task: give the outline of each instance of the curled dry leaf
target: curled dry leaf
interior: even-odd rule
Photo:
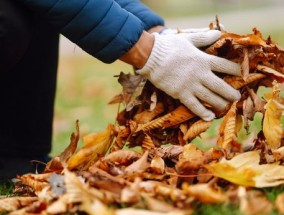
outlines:
[[[87,135],[84,139],[85,146],[83,147],[68,160],[68,168],[71,169],[80,168],[84,169],[88,168],[91,163],[91,162],[95,162],[98,158],[100,154],[101,155],[105,154],[112,142],[113,138],[112,125],[109,125],[106,130],[97,134],[93,134]]]
[[[127,167],[125,168],[125,172],[127,173],[140,172],[144,172],[150,165],[147,160],[148,160],[149,151],[145,151],[143,155],[143,156],[133,163]]]
[[[76,151],[80,135],[79,126],[79,121],[77,120],[75,126],[76,124],[76,130],[71,136],[71,141],[68,147],[58,156],[56,156],[53,158],[48,162],[44,171],[45,172],[60,172],[66,167],[67,163],[70,158],[74,153]]]
[[[231,107],[230,109],[225,116],[220,126],[219,131],[219,137],[217,141],[217,143],[220,147],[224,149],[229,153],[232,148],[232,142],[237,140],[237,133],[241,127],[242,121],[240,117],[238,116],[236,112],[237,110],[236,106],[237,102],[234,102]]]
[[[187,131],[183,138],[185,139],[183,140],[191,140],[199,135],[203,132],[205,131],[211,126],[212,122],[213,121],[209,121],[199,120],[198,121],[192,124]]]

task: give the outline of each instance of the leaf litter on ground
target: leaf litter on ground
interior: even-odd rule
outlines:
[[[194,114],[181,103],[156,88],[149,82],[139,75],[120,73],[117,79],[123,88],[122,93],[114,97],[110,103],[122,103],[125,108],[118,113],[115,125],[111,124],[103,131],[83,137],[84,146],[77,148],[80,136],[78,120],[76,124],[76,131],[72,134],[70,144],[61,154],[55,157],[47,164],[44,172],[40,174],[32,174],[18,175],[15,184],[15,190],[19,196],[0,198],[0,212],[5,211],[10,214],[48,214],[81,213],[107,215],[153,215],[157,214],[180,215],[193,214],[197,204],[232,204],[244,214],[269,214],[274,210],[284,214],[283,193],[279,194],[274,202],[269,201],[262,190],[284,184],[284,170],[283,161],[284,157],[283,130],[281,119],[283,113],[284,101],[281,95],[284,79],[284,51],[269,36],[266,40],[255,27],[251,34],[243,35],[222,31],[222,37],[212,45],[203,49],[206,53],[222,57],[241,64],[242,76],[221,75],[220,77],[242,94],[241,99],[230,104],[223,113],[204,103],[206,107],[212,110],[221,121],[215,145],[207,150],[202,150],[190,142],[209,129],[212,123],[204,121]],[[250,125],[256,114],[261,114],[262,118],[260,131],[244,145],[238,139],[239,131],[243,128],[249,131]],[[271,88],[273,93],[268,93],[263,97],[258,96],[259,87]]]

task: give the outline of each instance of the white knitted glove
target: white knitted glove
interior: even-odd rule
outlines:
[[[211,30],[213,30],[208,27],[200,28],[186,28],[176,29],[164,27],[163,29],[158,32],[158,33],[162,35],[175,34],[182,34],[195,33],[206,32]],[[221,30],[223,30],[225,29],[223,25],[221,24],[219,24],[219,28],[220,26]],[[218,27],[215,25],[212,27],[216,30],[218,30]]]
[[[206,32],[200,32],[187,37],[178,34],[160,35],[154,32],[155,40],[154,45],[151,53],[146,63],[142,69],[135,71],[139,74],[147,78],[154,85],[158,88],[174,98],[178,99],[195,114],[207,121],[214,119],[215,115],[212,111],[207,109],[202,105],[201,101],[205,102],[220,110],[224,110],[228,103],[240,99],[240,93],[212,72],[220,72],[232,75],[241,75],[240,65],[219,57],[207,54],[194,46],[197,44],[208,45],[218,39],[221,33],[216,30],[211,30]]]
[[[159,34],[164,35],[176,35],[178,34],[183,36],[191,42],[197,47],[201,47],[209,45],[213,43],[221,36],[219,30],[217,34],[217,27],[215,26],[216,29],[211,31],[209,27],[199,28],[176,29],[168,28],[164,28],[161,32],[160,30]],[[221,23],[220,25],[220,26],[223,31],[224,27]]]

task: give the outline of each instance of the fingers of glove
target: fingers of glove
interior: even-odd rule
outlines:
[[[239,100],[241,97],[241,96],[240,92],[232,87],[223,80],[214,74],[212,72],[212,76],[208,77],[203,79],[203,82],[202,82],[204,86],[222,97],[227,100],[227,101],[232,102]]]
[[[176,28],[178,29],[169,28],[165,28],[160,31],[160,34],[163,35],[172,34],[187,33],[192,33],[205,32],[211,30],[207,27],[205,28],[192,28],[182,29]]]
[[[219,72],[231,75],[240,76],[241,74],[241,65],[223,58],[211,55],[208,56],[210,56],[210,60],[211,70],[218,72]]]
[[[202,32],[206,32],[210,30],[208,27],[204,27],[206,28],[193,28],[181,29],[177,29],[177,32],[180,33],[195,33]]]
[[[193,45],[197,47],[201,47],[209,45],[213,43],[220,38],[221,34],[221,32],[217,30],[211,30],[204,32],[200,32],[188,34],[184,34],[184,35],[186,38],[188,40],[193,43]]]
[[[224,110],[229,103],[229,102],[224,99],[216,94],[210,90],[203,86],[199,88],[201,89],[196,90],[195,94],[198,99],[207,103],[216,108],[216,109],[221,111]]]
[[[215,114],[211,111],[205,108],[197,98],[193,96],[191,96],[180,100],[185,106],[195,114],[201,118],[206,121],[210,121],[214,119],[215,118]]]

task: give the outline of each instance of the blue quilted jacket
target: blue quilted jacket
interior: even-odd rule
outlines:
[[[154,13],[147,7],[137,0],[52,0],[18,0],[48,20],[53,26],[57,28],[59,32],[75,43],[88,53],[106,63],[110,63],[116,60],[130,49],[138,40],[143,30],[146,30],[156,25],[163,25],[163,19]]]

